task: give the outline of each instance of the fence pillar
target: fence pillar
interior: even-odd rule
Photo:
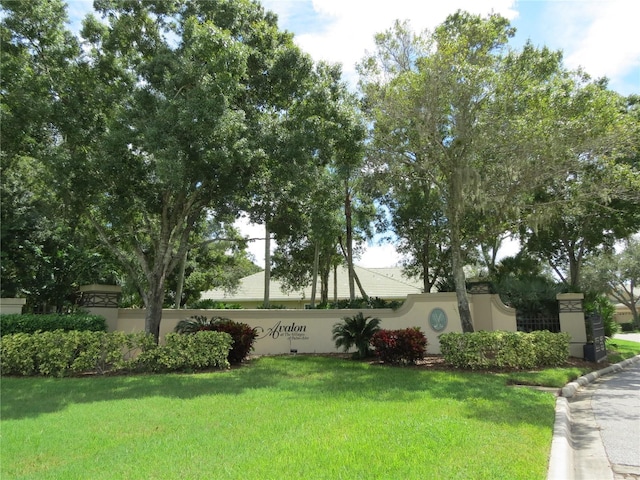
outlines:
[[[584,295],[581,293],[566,293],[555,295],[559,305],[559,312],[560,328],[561,332],[569,333],[570,337],[569,352],[572,357],[583,358],[584,354],[583,347],[587,340],[584,312],[583,309],[583,301]]]
[[[469,279],[467,292],[469,293],[473,311],[473,324],[475,332],[480,330],[490,331],[494,330],[492,310],[491,293],[491,286],[489,282],[476,279]]]
[[[108,331],[113,331],[117,330],[118,316],[118,302],[121,291],[121,287],[116,285],[105,285],[93,284],[82,286],[79,289],[81,293],[80,305],[86,308],[92,314],[103,316],[106,320]]]
[[[5,314],[18,314],[22,313],[23,308],[26,302],[26,298],[0,298],[0,313]]]

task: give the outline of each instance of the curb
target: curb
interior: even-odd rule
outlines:
[[[604,375],[616,373],[633,364],[640,361],[640,354],[618,363],[580,377],[562,388],[560,396],[556,399],[555,418],[549,465],[547,473],[547,480],[571,480],[575,478],[574,455],[571,439],[571,414],[567,398],[573,397],[580,387],[588,385]]]
[[[640,355],[636,356],[625,360],[621,362],[607,367],[598,371],[592,372],[586,375],[580,377],[573,382],[568,383],[564,388],[563,386],[561,393],[562,397],[569,398],[573,397],[577,391],[581,386],[585,386],[593,382],[602,376],[605,375],[618,372],[630,365],[640,360]]]
[[[568,480],[574,478],[573,451],[570,440],[571,434],[571,417],[568,402],[566,398],[561,396],[556,399],[555,418],[550,458],[547,475],[547,480]]]

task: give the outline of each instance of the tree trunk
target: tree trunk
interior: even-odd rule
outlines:
[[[349,293],[351,302],[355,301],[355,290],[353,264],[353,240],[352,223],[351,198],[348,183],[345,179],[345,206],[344,206],[346,226],[346,256],[348,271]]]
[[[338,289],[337,270],[337,265],[334,265],[334,286],[333,284],[334,290],[334,304],[337,303],[338,299]]]
[[[450,203],[449,208],[451,252],[452,252],[452,266],[457,300],[462,329],[465,333],[474,331],[467,294],[462,251],[462,244],[460,236],[461,231],[460,218],[463,205],[462,184],[461,178],[462,172],[456,172],[450,183]]]
[[[321,280],[321,295],[320,304],[326,305],[330,302],[328,301],[329,289],[329,280],[330,270],[324,270],[324,268],[320,276]]]
[[[570,255],[570,271],[571,291],[576,292],[580,291],[579,282],[580,277],[580,273],[584,249],[584,244],[583,242],[578,250],[577,255],[574,254]]]
[[[640,328],[640,316],[638,308],[639,303],[638,302],[638,297],[634,294],[634,290],[636,286],[635,280],[633,278],[630,282],[629,289],[630,308],[632,315],[632,324],[636,329]]]
[[[353,276],[361,295],[364,300],[368,300],[368,296],[365,291],[360,281],[358,276],[355,271],[354,269],[353,272]]]
[[[453,273],[459,314],[460,316],[462,329],[465,333],[474,331],[466,289],[466,281],[464,273],[461,253],[459,249],[454,246],[454,242],[452,239],[452,255]]]
[[[429,252],[430,238],[427,234],[422,245],[422,256],[423,278],[423,293],[429,293],[431,288],[431,281],[429,273],[430,271],[430,250]]]
[[[176,290],[175,294],[175,298],[174,309],[181,309],[181,298],[183,293],[184,283],[184,279],[186,267],[188,251],[186,251],[181,260],[178,274]]]
[[[318,275],[319,263],[319,245],[316,241],[315,245],[314,258],[313,270],[312,275],[312,282],[311,303],[311,308],[315,308],[316,295]]]
[[[146,307],[145,318],[145,331],[153,335],[155,342],[159,343],[159,334],[162,314],[164,295],[164,279],[162,276],[159,278],[152,279],[153,283],[149,285],[149,290],[145,307]]]
[[[492,246],[485,245],[481,245],[481,251],[484,262],[487,267],[487,272],[489,276],[495,275],[496,269],[497,253],[502,243],[502,239],[496,238]]]
[[[265,221],[265,262],[264,289],[263,308],[269,308],[270,304],[270,278],[271,266],[270,237],[270,231],[269,226],[267,221]]]

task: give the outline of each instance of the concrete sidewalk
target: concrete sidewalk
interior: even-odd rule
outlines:
[[[616,480],[629,479],[640,480],[640,355],[633,358],[591,373],[562,388],[562,396],[557,399],[555,425],[548,474],[548,480]],[[640,342],[640,335],[632,334],[616,337]]]

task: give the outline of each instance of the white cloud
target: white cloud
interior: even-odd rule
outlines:
[[[501,14],[510,19],[516,18],[517,13],[513,6],[516,0],[457,0],[446,2],[431,2],[410,0],[312,0],[313,11],[322,25],[308,32],[298,31],[295,38],[300,47],[316,60],[322,60],[342,64],[345,77],[352,85],[356,82],[355,64],[361,60],[367,51],[373,51],[375,34],[391,28],[395,20],[409,20],[414,30],[419,31],[433,28],[444,21],[448,15],[459,9],[483,15],[493,12]],[[295,29],[295,24],[286,25],[294,19],[293,11],[303,3],[293,0],[264,0],[263,6],[278,13],[282,24],[291,29]]]
[[[384,243],[386,244],[367,246],[359,259],[355,260],[354,263],[359,266],[367,268],[382,268],[395,267],[400,265],[402,258],[395,248],[392,244]]]
[[[263,268],[265,264],[265,229],[263,225],[251,223],[247,217],[242,217],[237,219],[234,225],[240,232],[244,236],[253,240],[248,243],[247,249],[255,264]],[[271,251],[273,252],[276,246],[272,240],[271,245]]]
[[[296,42],[316,60],[342,63],[346,81],[356,85],[355,63],[361,60],[367,50],[372,52],[374,34],[390,28],[396,19],[409,19],[415,31],[433,28],[444,21],[446,16],[459,9],[478,14],[498,13],[513,21],[519,16],[518,10],[525,7],[524,1],[508,0],[453,0],[445,2],[402,0],[263,0],[265,7],[279,14],[282,25],[296,33]],[[535,25],[531,25],[533,44],[545,44],[551,48],[563,50],[567,67],[574,68],[581,66],[594,77],[608,76],[613,89],[626,93],[640,91],[640,37],[636,23],[640,15],[640,2],[636,0],[571,0],[566,1],[535,1],[535,9],[543,13]],[[528,22],[528,18],[519,18],[518,22]],[[531,9],[532,1],[525,5]]]
[[[511,257],[516,255],[520,250],[520,243],[517,239],[509,238],[504,239],[498,251],[497,258],[498,262],[499,261],[506,257]]]
[[[594,78],[605,76],[612,80],[611,85],[614,90],[625,92],[640,91],[640,34],[637,27],[640,16],[640,3],[636,0],[583,0],[579,2],[549,2],[548,17],[550,21],[551,37],[556,39],[555,48],[561,48],[565,54],[565,63],[570,68],[581,67]],[[633,85],[624,85],[630,81]]]

